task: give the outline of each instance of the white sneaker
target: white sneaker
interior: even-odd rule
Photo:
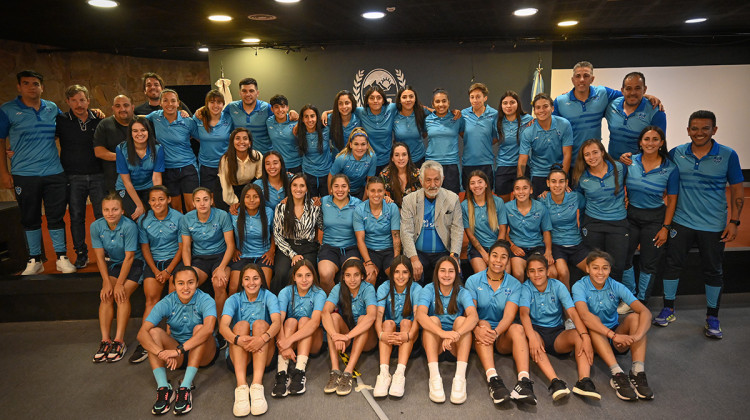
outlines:
[[[27,263],[25,270],[20,275],[33,275],[41,273],[44,270],[42,262],[35,259],[31,258]]]
[[[391,375],[389,374],[384,375],[380,373],[377,377],[375,386],[373,392],[373,397],[384,397],[388,395],[388,390],[391,383]]]
[[[623,301],[621,301],[617,308],[617,313],[621,315],[627,314],[631,312],[633,312],[630,306]]]
[[[263,385],[259,384],[252,384],[250,387],[249,392],[251,403],[251,414],[256,415],[254,416],[265,414],[268,408],[268,406],[264,394],[264,389]]]
[[[56,267],[57,271],[64,273],[75,273],[77,270],[73,264],[70,261],[67,256],[62,255],[58,258],[56,262]]]
[[[242,417],[247,416],[250,412],[249,388],[247,384],[239,386],[235,390],[235,400],[233,408],[233,412],[234,416],[238,417]]]
[[[466,379],[464,378],[454,377],[452,384],[450,401],[454,404],[461,404],[465,402],[467,398],[466,387]]]
[[[405,382],[405,375],[397,373],[392,376],[390,388],[388,392],[390,396],[397,397],[401,398],[404,394]]]
[[[569,318],[564,321],[565,330],[572,330],[576,328],[574,321],[571,319]]]
[[[429,378],[429,396],[430,400],[436,403],[441,403],[445,402],[445,395],[443,387],[442,377]]]

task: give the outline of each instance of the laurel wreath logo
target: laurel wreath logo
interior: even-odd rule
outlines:
[[[406,80],[404,75],[402,71],[399,69],[395,69],[395,72],[398,83],[400,88],[405,88],[406,84]]]
[[[361,83],[364,76],[364,70],[360,69],[355,75],[353,87],[353,92],[355,99],[360,106],[361,104]]]

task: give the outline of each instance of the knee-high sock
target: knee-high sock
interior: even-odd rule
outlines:
[[[26,230],[25,233],[26,238],[29,249],[29,255],[33,256],[37,255],[41,255],[42,232],[40,228],[35,230]]]
[[[651,274],[641,272],[639,273],[638,288],[638,294],[637,298],[640,300],[645,300],[648,287],[650,283],[651,279]]]
[[[166,369],[165,367],[158,367],[160,368],[153,369],[153,374],[155,378],[158,388],[170,386],[169,385],[169,381],[168,383]]]
[[[721,287],[706,285],[705,286],[706,300],[708,308],[718,308],[719,299],[721,292]]]
[[[65,229],[50,229],[49,232],[53,245],[54,250],[58,253],[62,253],[66,252],[66,248]]]
[[[676,296],[676,292],[679,284],[679,279],[663,279],[664,297],[666,300],[670,300],[674,301]]]
[[[622,278],[622,284],[626,286],[634,295],[636,291],[636,285],[635,280],[634,269],[635,268],[631,267],[623,271]]]
[[[194,378],[197,373],[198,369],[197,367],[188,366],[186,369],[184,378],[180,386],[183,387],[189,388],[192,384]]]

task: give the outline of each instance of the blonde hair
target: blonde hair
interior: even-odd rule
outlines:
[[[350,145],[355,137],[364,137],[367,142],[367,150],[366,154],[370,155],[374,155],[374,151],[371,146],[369,141],[369,137],[365,131],[363,127],[355,127],[350,134],[346,145],[336,156],[336,157],[344,155],[352,155],[353,153],[352,149]]]

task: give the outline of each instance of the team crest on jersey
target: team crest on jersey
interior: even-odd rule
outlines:
[[[714,164],[719,164],[723,161],[723,157],[719,155],[717,155],[712,158]]]
[[[21,195],[22,191],[22,188],[19,186],[15,186],[15,189],[16,195]]]
[[[513,291],[509,288],[505,288],[504,293],[506,296],[510,296],[510,295],[512,292]]]
[[[641,113],[637,113],[637,118],[642,121],[649,124],[650,120],[646,114],[647,113],[639,112]]]
[[[363,106],[364,95],[368,88],[375,86],[382,88],[390,102],[395,102],[396,95],[399,89],[406,87],[406,81],[404,73],[399,69],[394,69],[395,76],[390,72],[382,68],[375,68],[366,73],[363,69],[358,70],[354,78],[352,92],[359,106]]]
[[[675,229],[671,229],[670,232],[670,238],[675,238],[677,234],[677,231]]]
[[[617,298],[616,297],[612,291],[608,291],[608,296],[609,300],[614,301],[616,301]]]
[[[126,195],[126,190],[122,190],[118,193],[122,199],[123,197],[124,199],[125,193]]]

